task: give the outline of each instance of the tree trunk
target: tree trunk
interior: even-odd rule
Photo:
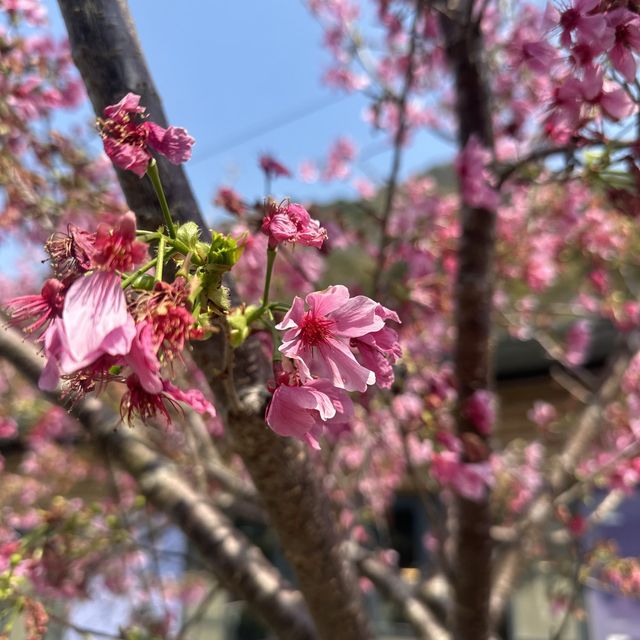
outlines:
[[[480,434],[464,414],[463,407],[476,390],[491,388],[491,331],[496,212],[463,204],[461,208],[461,234],[458,251],[458,269],[456,285],[456,316],[455,377],[458,391],[457,418],[457,434],[464,444],[464,462],[480,462],[488,460],[490,452],[488,438]],[[490,597],[492,541],[490,534],[491,516],[488,490],[484,499],[473,501],[460,496],[456,498],[456,513],[453,628],[455,640],[487,640],[490,635],[489,602]],[[473,0],[459,2],[456,13],[441,20],[446,43],[447,55],[454,75],[459,146],[461,150],[473,134],[489,149],[493,145],[489,92],[484,76],[482,35],[478,24],[472,17]]]

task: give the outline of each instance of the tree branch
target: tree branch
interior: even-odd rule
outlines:
[[[424,640],[450,640],[451,636],[439,622],[423,601],[416,597],[411,586],[382,563],[369,555],[363,550],[352,545],[350,552],[354,555],[359,572],[373,583],[381,594],[400,608],[419,639]]]

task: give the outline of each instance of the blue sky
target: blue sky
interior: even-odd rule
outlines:
[[[366,98],[357,94],[348,96],[322,86],[320,79],[330,60],[329,54],[322,49],[322,29],[302,1],[254,0],[243,3],[221,1],[179,2],[172,0],[130,0],[130,5],[149,66],[163,99],[171,123],[188,129],[196,140],[193,156],[186,169],[204,212],[210,217],[216,215],[210,198],[220,184],[229,184],[250,199],[263,196],[263,178],[257,166],[257,156],[269,151],[294,171],[304,159],[322,159],[335,137],[346,135],[354,140],[365,157],[380,149],[383,137],[373,134],[360,115],[367,104]],[[288,195],[304,201],[324,201],[354,193],[348,183],[306,184],[295,178],[276,182],[277,196]],[[426,134],[420,134],[404,158],[404,175],[451,158],[453,149]],[[383,181],[390,162],[390,153],[377,153],[355,168],[368,172],[360,174]],[[59,35],[65,30],[55,1],[46,0],[52,27]]]

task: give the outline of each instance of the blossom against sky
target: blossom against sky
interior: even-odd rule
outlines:
[[[161,94],[170,120],[186,128],[196,141],[192,158],[186,168],[198,199],[207,216],[215,215],[211,199],[220,185],[229,185],[248,199],[263,197],[264,181],[257,162],[261,153],[270,153],[292,170],[295,176],[276,181],[277,196],[291,195],[299,200],[328,200],[338,196],[352,196],[356,193],[351,185],[354,179],[367,178],[380,183],[384,181],[390,162],[383,134],[374,135],[361,116],[368,103],[362,94],[346,95],[321,85],[321,78],[330,58],[322,48],[322,30],[303,2],[280,2],[276,1],[243,3],[221,2],[177,3],[170,0],[130,0],[130,6],[150,69]],[[322,182],[306,183],[300,177],[300,165],[307,160],[324,161],[336,138],[347,135],[360,151],[350,178],[328,185]],[[404,174],[453,158],[453,149],[427,134],[420,134],[405,157]],[[58,35],[65,31],[56,1],[46,0],[51,25]],[[86,118],[93,116],[86,107]]]

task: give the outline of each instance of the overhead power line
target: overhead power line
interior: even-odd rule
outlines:
[[[278,114],[253,126],[229,136],[213,145],[204,148],[202,152],[192,159],[191,164],[198,164],[219,154],[228,151],[264,134],[281,128],[293,122],[298,121],[338,103],[354,94],[342,94],[344,95],[326,97],[296,108],[284,113]]]

